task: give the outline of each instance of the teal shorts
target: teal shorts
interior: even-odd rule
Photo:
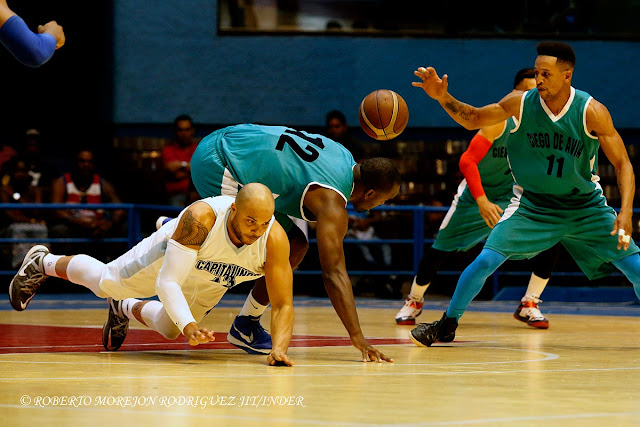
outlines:
[[[532,202],[525,194],[511,203],[487,240],[485,247],[493,250],[511,259],[523,259],[530,258],[560,242],[566,249],[589,279],[604,277],[617,270],[611,262],[640,252],[639,248],[632,240],[627,251],[617,249],[618,235],[610,235],[616,216],[615,211],[607,205],[604,197],[595,197],[586,205],[569,207],[564,204],[553,207],[541,207],[539,203]]]
[[[435,241],[432,246],[434,249],[446,252],[463,251],[467,251],[481,242],[485,240],[492,230],[485,222],[480,214],[477,203],[473,200],[468,200],[464,195],[461,197],[456,196],[441,225]],[[493,202],[504,210],[509,205],[509,197],[503,197],[502,199]]]

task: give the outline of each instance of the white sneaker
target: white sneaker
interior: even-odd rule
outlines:
[[[521,303],[514,314],[516,319],[526,323],[530,326],[541,329],[549,329],[549,322],[547,318],[543,316],[537,304],[543,301],[537,299],[531,300],[521,301]]]
[[[38,289],[47,277],[44,273],[43,259],[49,253],[49,249],[42,245],[35,245],[28,251],[18,272],[11,281],[9,287],[9,296],[10,302],[13,308],[18,311],[24,310],[35,295]]]
[[[408,296],[403,307],[397,314],[395,320],[398,325],[414,325],[416,322],[416,318],[420,315],[422,311],[423,303],[424,299],[416,300]]]

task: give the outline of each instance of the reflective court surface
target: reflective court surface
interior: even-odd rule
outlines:
[[[244,299],[230,295],[202,323],[216,331],[216,343],[191,348],[181,338],[171,342],[134,321],[122,349],[116,352],[103,352],[100,333],[107,314],[105,302],[76,296],[38,295],[24,313],[11,310],[6,300],[0,313],[0,417],[5,425],[61,425],[73,422],[82,425],[205,425],[244,426],[253,423],[268,426],[328,425],[353,426],[387,425],[434,426],[474,425],[563,426],[640,425],[640,306],[557,303],[540,307],[550,320],[549,330],[536,330],[512,318],[517,303],[477,302],[463,317],[454,342],[420,349],[406,338],[411,326],[395,326],[394,317],[403,301],[357,300],[362,329],[372,344],[396,361],[392,363],[363,363],[357,350],[352,346],[339,319],[326,299],[296,298],[294,335],[289,353],[297,365],[291,368],[266,366],[266,355],[249,355],[225,342],[227,332]],[[446,303],[427,303],[419,321],[430,322],[440,318]],[[268,312],[263,321],[268,330]]]

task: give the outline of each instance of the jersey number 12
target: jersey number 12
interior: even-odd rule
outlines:
[[[318,158],[319,154],[318,148],[320,149],[324,149],[324,144],[321,138],[311,138],[310,136],[306,135],[299,131],[287,129],[280,137],[276,146],[276,150],[283,151],[285,144],[288,144],[301,159],[307,162],[312,162]],[[314,145],[307,144],[304,148],[300,146],[298,142],[291,136],[286,134],[292,134]]]

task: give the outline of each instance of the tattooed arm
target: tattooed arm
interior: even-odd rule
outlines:
[[[182,286],[194,265],[200,247],[204,242],[215,222],[216,217],[210,206],[203,202],[197,202],[190,206],[181,216],[177,227],[172,237],[167,243],[167,247],[162,265],[159,271],[156,283],[156,292],[167,313],[174,323],[188,340],[190,345],[196,345],[214,340],[213,332],[199,326],[193,316],[182,291]]]
[[[215,223],[216,216],[211,207],[206,202],[196,202],[187,208],[182,216],[174,233],[172,239],[186,247],[198,250],[205,240],[209,232]]]
[[[472,130],[500,123],[512,116],[519,118],[519,110],[523,92],[515,91],[510,93],[497,103],[490,104],[479,108],[470,105],[457,100],[448,91],[448,77],[445,73],[441,80],[433,67],[420,67],[413,73],[423,81],[419,82],[413,82],[412,85],[416,87],[420,87],[432,98],[438,101],[447,113],[458,123],[467,129]]]

